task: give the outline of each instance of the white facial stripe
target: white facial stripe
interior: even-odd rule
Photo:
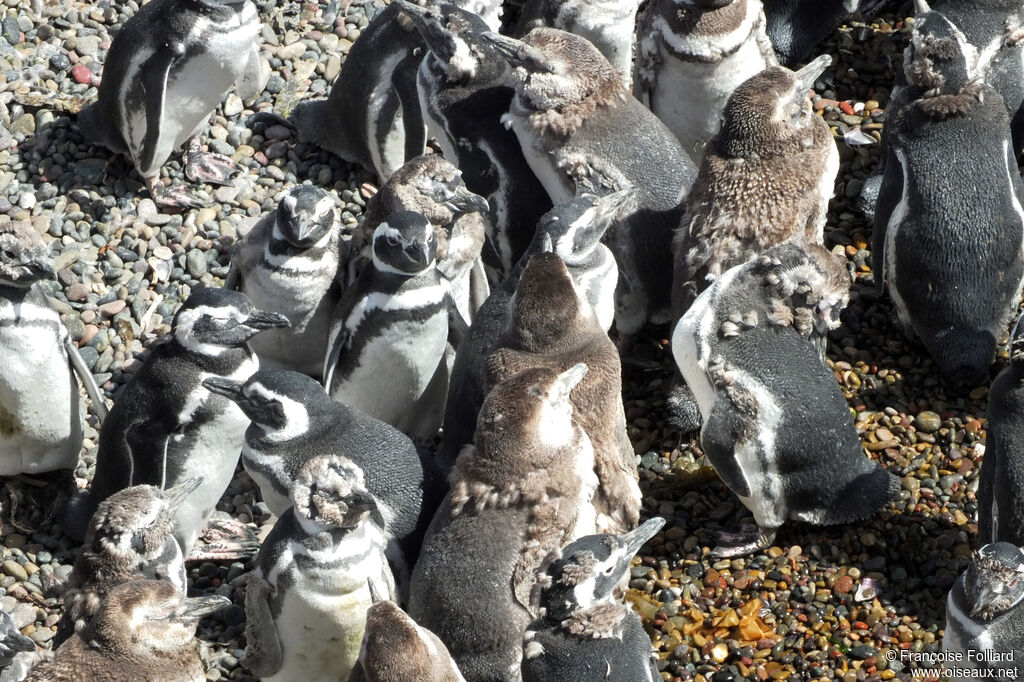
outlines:
[[[184,310],[179,313],[174,328],[174,336],[178,343],[185,348],[204,355],[217,356],[226,351],[228,347],[202,342],[196,339],[193,334],[194,326],[198,320],[205,316],[223,320],[233,319],[240,322],[246,318],[246,314],[234,308],[222,307],[199,306],[195,308]]]
[[[475,74],[479,63],[477,59],[473,54],[467,43],[457,36],[453,36],[453,40],[455,47],[453,54],[449,61],[450,68],[448,75],[472,78]]]
[[[392,238],[401,242],[405,242],[405,238],[398,229],[392,228],[387,222],[383,222],[375,229],[374,242],[376,242],[380,239]]]
[[[324,216],[332,212],[335,204],[333,200],[330,196],[324,196],[314,205],[314,215],[318,217]]]
[[[282,198],[281,202],[282,206],[286,208],[288,212],[294,215],[296,213],[296,209],[297,201],[293,194],[289,192]]]
[[[257,396],[266,400],[279,402],[282,406],[285,418],[285,424],[283,428],[271,430],[265,429],[265,435],[268,440],[275,442],[281,442],[291,440],[306,433],[309,426],[309,419],[307,410],[302,404],[283,395],[273,392],[256,381],[245,390],[248,394]]]

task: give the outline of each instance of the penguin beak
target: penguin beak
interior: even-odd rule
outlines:
[[[559,375],[555,383],[555,393],[559,402],[567,400],[572,389],[576,387],[587,373],[589,367],[584,363],[578,363]]]
[[[598,202],[600,216],[614,217],[636,196],[637,192],[635,186],[630,186],[623,189],[601,196]]]
[[[485,214],[489,212],[490,207],[486,199],[470,191],[464,186],[460,186],[456,191],[453,197],[448,200],[447,204],[450,210],[457,215],[461,215],[475,212]]]
[[[426,267],[430,260],[430,243],[422,240],[415,240],[405,248],[405,252],[414,263],[421,268]]]
[[[226,597],[218,595],[208,595],[210,596],[195,597],[186,599],[182,610],[179,614],[179,617],[184,620],[198,620],[205,616],[216,612],[231,604],[231,600]]]
[[[45,261],[31,261],[22,266],[22,270],[24,274],[22,278],[24,281],[31,282],[43,280],[55,280],[57,277],[56,272],[51,264]]]
[[[444,47],[446,43],[444,39],[447,32],[446,28],[441,24],[439,16],[431,12],[426,8],[404,0],[394,0],[403,13],[407,15],[421,35],[431,51],[437,53],[440,58],[446,57]]]
[[[221,377],[210,377],[202,381],[202,385],[211,392],[225,397],[239,404],[246,402],[242,389],[245,383]]]
[[[814,84],[824,71],[832,62],[830,55],[821,55],[795,73],[801,87],[801,92],[807,92],[813,90]]]
[[[259,331],[272,328],[286,328],[292,325],[286,316],[280,313],[267,311],[256,310],[247,318],[244,324]]]
[[[172,487],[166,490],[165,494],[168,502],[172,507],[176,507],[181,504],[186,497],[192,492],[197,489],[202,481],[201,477],[191,477]]]
[[[616,537],[620,548],[613,550],[617,553],[621,552],[613,570],[612,575],[624,576],[628,573],[633,557],[637,554],[644,544],[654,537],[665,524],[665,519],[658,517],[654,517],[632,531]]]
[[[553,68],[549,65],[541,52],[532,46],[524,42],[489,31],[481,34],[482,40],[495,48],[500,55],[513,66],[521,66],[530,71],[552,72]]]
[[[359,512],[369,512],[377,509],[377,504],[376,500],[369,492],[361,490],[355,490],[345,500],[346,504],[350,511]]]

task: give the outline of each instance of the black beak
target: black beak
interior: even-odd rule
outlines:
[[[501,56],[514,66],[523,66],[532,71],[552,71],[547,65],[543,55],[539,50],[524,42],[492,32],[484,32],[481,36],[482,40],[496,49]]]
[[[218,595],[207,596],[188,598],[185,602],[184,607],[180,614],[180,618],[188,620],[197,620],[205,616],[216,612],[229,605],[232,601],[226,597]]]
[[[419,240],[415,240],[405,248],[405,252],[413,262],[422,267],[426,267],[429,262],[429,247],[427,243]]]
[[[246,402],[246,398],[243,396],[242,389],[245,383],[221,377],[210,377],[202,381],[203,386],[213,393],[223,396],[237,403],[241,403]]]
[[[350,511],[361,512],[367,512],[377,510],[377,503],[373,495],[366,491],[358,490],[353,492],[350,496],[345,499],[346,504]]]
[[[165,495],[172,508],[180,505],[185,498],[199,486],[202,481],[202,477],[191,477],[172,487],[165,491]],[[218,380],[221,381],[229,381],[224,379],[214,378],[204,380],[204,386],[213,392],[218,392],[211,389],[206,383],[206,381]]]
[[[247,326],[261,331],[266,329],[275,328],[283,328],[290,327],[291,323],[285,315],[275,312],[255,310],[247,319],[244,323]]]
[[[31,261],[24,266],[29,279],[34,281],[47,279],[54,280],[58,277],[51,263],[46,261]]]
[[[485,198],[468,190],[468,189],[461,185],[456,191],[454,195],[448,202],[449,208],[457,215],[461,215],[476,212],[484,214],[489,213],[490,207]]]

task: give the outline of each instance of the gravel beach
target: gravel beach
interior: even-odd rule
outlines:
[[[887,14],[849,22],[820,46],[834,61],[816,87],[815,105],[837,137],[841,166],[825,232],[826,246],[847,256],[855,281],[841,327],[830,334],[829,364],[842,387],[867,452],[903,480],[900,503],[868,520],[840,529],[787,523],[770,549],[746,558],[716,561],[705,557],[714,542],[705,528],[738,526],[750,514],[709,468],[694,437],[682,439],[665,420],[665,396],[672,374],[668,327],[650,329],[624,362],[624,398],[630,434],[639,457],[645,517],[661,515],[669,522],[635,562],[628,598],[645,620],[665,680],[791,679],[902,680],[929,674],[910,661],[910,652],[940,652],[947,590],[965,568],[976,538],[975,495],[986,427],[987,387],[959,395],[947,391],[924,348],[901,333],[889,297],[875,294],[869,246],[871,227],[852,205],[865,179],[878,168],[884,113],[912,20]],[[343,204],[338,219],[349,229],[359,222],[373,176],[312,145],[299,143],[284,120],[299,100],[326,96],[351,44],[384,2],[256,2],[263,24],[263,53],[271,70],[265,92],[248,108],[232,93],[212,117],[208,149],[231,157],[246,169],[229,186],[198,189],[207,206],[178,215],[160,214],[129,162],[83,143],[74,116],[94,99],[112,32],[138,8],[136,2],[3,0],[0,27],[0,220],[28,220],[50,245],[59,279],[43,284],[108,399],[136,372],[146,346],[165,332],[176,308],[195,287],[221,285],[238,230],[274,207],[283,190],[306,181],[335,191]],[[43,480],[9,479],[1,487],[0,605],[39,646],[49,647],[59,618],[61,587],[73,564],[75,546],[47,512],[61,481],[54,475]],[[209,679],[254,680],[238,663],[244,651],[243,563],[190,565],[190,590],[229,596],[234,604],[201,624],[198,634],[208,648]],[[219,510],[258,527],[272,521],[255,485],[240,471],[220,503]],[[90,412],[76,483],[83,488],[94,464],[97,422]],[[163,168],[164,179],[183,180],[179,153]],[[1007,360],[1004,347],[990,373],[993,377]]]

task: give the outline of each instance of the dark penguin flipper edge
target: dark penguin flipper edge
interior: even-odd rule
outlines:
[[[454,299],[450,299],[448,307],[448,342],[457,350],[468,336],[469,332],[469,325],[458,310],[455,304]]]
[[[101,423],[105,420],[108,411],[106,406],[105,399],[92,374],[78,350],[69,337],[64,342],[65,349],[71,366],[79,378],[91,400],[94,411]]]
[[[426,148],[427,140],[427,133],[420,108],[419,95],[416,82],[419,62],[422,60],[422,56],[413,51],[395,68],[393,84],[401,106],[403,125],[405,129],[405,160],[407,161],[423,154]],[[413,65],[406,67],[407,62]]]
[[[164,45],[149,58],[142,69],[142,83],[145,93],[146,117],[146,134],[139,165],[143,168],[151,168],[154,162],[164,114],[167,79],[172,63],[181,54],[169,45]]]
[[[240,269],[233,261],[229,266],[228,274],[226,274],[223,287],[228,290],[240,290],[241,280],[241,274]]]
[[[700,436],[701,446],[723,483],[741,497],[748,497],[751,493],[736,460],[735,449],[737,442],[736,434],[745,430],[744,426],[737,423],[745,417],[739,416],[732,402],[720,396],[716,400],[707,421],[703,425]]]
[[[256,573],[251,573],[246,577],[245,594],[245,629],[247,644],[242,663],[250,672],[258,677],[268,677],[279,672],[283,664],[282,648],[270,607],[269,597],[275,591],[274,587]]]

